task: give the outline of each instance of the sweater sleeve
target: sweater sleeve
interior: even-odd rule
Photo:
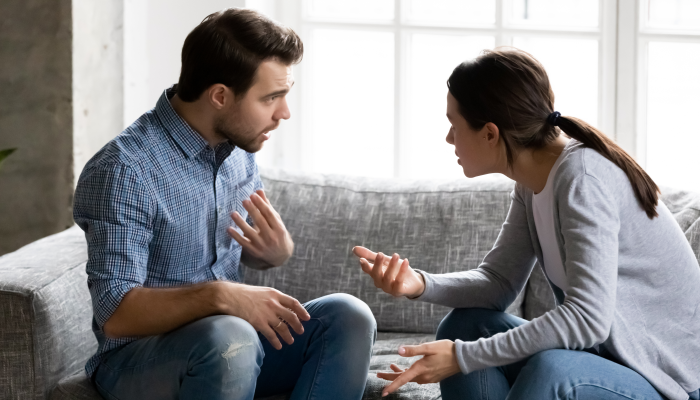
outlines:
[[[472,270],[443,274],[430,274],[419,270],[425,280],[426,286],[423,294],[414,299],[455,308],[483,308],[503,311],[513,302],[524,287],[535,263],[535,255],[530,236],[525,205],[521,197],[521,191],[517,187],[511,194],[512,200],[508,214],[495,243],[478,268]]]
[[[616,296],[619,218],[616,201],[609,193],[603,183],[593,176],[583,174],[574,179],[563,193],[555,193],[565,251],[563,255],[569,288],[562,304],[544,315],[514,329],[472,342],[456,341],[457,358],[462,372],[467,373],[489,367],[507,365],[548,349],[584,349],[603,342],[609,335],[614,315],[614,308]]]

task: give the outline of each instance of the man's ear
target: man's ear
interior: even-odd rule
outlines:
[[[490,122],[485,124],[484,128],[486,136],[487,141],[490,147],[495,147],[499,142],[500,136],[500,132],[498,127],[493,123]]]
[[[221,110],[231,101],[233,97],[233,93],[231,89],[226,86],[222,84],[214,84],[208,88],[206,92],[209,103],[217,110]]]

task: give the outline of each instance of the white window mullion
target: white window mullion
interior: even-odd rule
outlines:
[[[638,73],[637,66],[638,60],[637,53],[638,45],[637,41],[638,23],[638,0],[618,0],[617,19],[617,26],[616,87],[615,124],[614,135],[618,144],[640,162],[638,144],[638,128],[637,113],[638,99],[637,88],[641,81],[637,78]]]
[[[401,123],[403,103],[401,97],[403,91],[402,80],[404,64],[403,61],[404,48],[402,43],[403,37],[401,29],[403,18],[400,0],[395,0],[394,33],[394,53],[395,57],[394,74],[394,142],[393,149],[394,157],[393,176],[398,177],[402,176],[403,166],[404,161],[401,135],[402,127]]]
[[[599,118],[598,125],[603,132],[612,137],[615,137],[616,103],[616,94],[617,88],[615,83],[616,75],[616,60],[617,42],[616,38],[617,18],[617,2],[612,1],[600,0],[599,7],[600,11],[599,24],[600,30],[599,43]]]

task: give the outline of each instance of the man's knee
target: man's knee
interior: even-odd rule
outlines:
[[[447,314],[438,326],[436,337],[437,341],[445,339],[452,340],[475,341],[483,337],[489,337],[502,331],[499,326],[499,320],[505,316],[503,312],[485,309],[475,308],[462,308],[458,309],[454,309]]]
[[[193,363],[204,363],[215,369],[230,370],[242,368],[251,368],[256,371],[262,364],[264,352],[256,330],[246,321],[237,317],[220,315],[208,317],[196,322],[192,333],[195,335],[196,343],[193,354]]]
[[[322,297],[323,307],[327,310],[327,314],[333,316],[333,323],[342,325],[342,330],[346,331],[349,335],[367,333],[373,336],[376,331],[376,321],[369,307],[361,300],[351,295],[342,293],[338,293]]]

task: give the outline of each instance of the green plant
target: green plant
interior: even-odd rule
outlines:
[[[1,167],[4,160],[16,150],[16,148],[10,148],[12,149],[8,149],[0,150],[0,167]]]

